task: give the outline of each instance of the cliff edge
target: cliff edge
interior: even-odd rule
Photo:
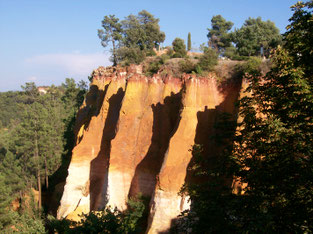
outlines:
[[[202,144],[208,156],[215,149],[211,142],[211,137],[214,133],[214,126],[220,113],[228,112],[235,119],[237,112],[235,104],[240,96],[242,81],[230,81],[223,84],[218,83],[214,72],[207,77],[199,77],[189,74],[184,74],[180,77],[156,74],[149,78],[143,75],[141,66],[133,65],[127,68],[117,67],[99,68],[93,72],[93,77],[89,92],[83,105],[78,113],[76,127],[76,145],[74,149],[63,194],[57,216],[61,218],[77,219],[79,214],[101,209],[108,205],[121,209],[125,209],[127,199],[140,193],[150,198],[150,210],[147,228],[147,233],[167,232],[173,219],[189,206],[188,198],[178,195],[180,189],[188,176],[188,165],[192,157],[190,150],[194,144]]]

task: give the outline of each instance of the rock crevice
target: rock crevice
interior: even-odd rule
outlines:
[[[195,143],[203,145],[208,156],[214,151],[214,146],[210,141],[210,137],[214,132],[213,126],[217,119],[216,112],[226,112],[235,118],[236,114],[235,103],[240,93],[241,86],[240,82],[231,82],[221,89],[214,74],[204,78],[186,74],[181,77],[162,76],[157,74],[150,78],[145,77],[140,66],[131,66],[127,68],[100,68],[94,71],[90,90],[83,105],[78,114],[75,132],[77,138],[68,172],[66,183],[58,212],[58,218],[64,218],[77,219],[79,214],[102,209],[108,205],[122,210],[126,208],[127,199],[140,193],[145,196],[150,198],[150,211],[147,229],[148,233],[166,232],[169,228],[173,219],[188,207],[188,198],[179,196],[178,193],[188,176],[187,170],[192,158],[190,150]]]

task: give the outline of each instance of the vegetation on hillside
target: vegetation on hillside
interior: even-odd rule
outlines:
[[[122,212],[115,208],[108,207],[101,211],[93,211],[88,214],[83,214],[79,222],[72,221],[64,219],[60,220],[56,220],[53,216],[49,216],[47,225],[49,232],[54,233],[82,234],[89,233],[114,233],[119,234],[130,233],[144,233],[145,230],[142,227],[141,223],[145,222],[145,219],[147,219],[147,209],[144,203],[144,198],[139,196],[138,198],[129,199],[127,203],[128,209]]]
[[[187,54],[186,47],[184,40],[180,38],[175,38],[173,42],[172,43],[174,54],[171,56],[174,58],[182,58],[186,57]]]
[[[38,232],[43,233],[44,227],[41,218],[42,210],[46,208],[42,206],[42,191],[53,190],[50,186],[49,179],[61,165],[63,160],[69,160],[71,149],[74,139],[73,126],[75,122],[76,113],[84,98],[87,88],[84,82],[78,84],[72,79],[66,79],[65,83],[58,87],[51,86],[48,90],[46,94],[40,94],[34,83],[27,83],[22,87],[24,91],[2,93],[1,104],[3,107],[0,115],[10,119],[3,118],[0,137],[0,158],[1,162],[0,179],[0,187],[1,191],[0,200],[0,226],[2,230],[10,231],[14,225],[16,230],[24,229],[25,233],[34,233]],[[38,192],[38,204],[34,199],[30,203],[30,198],[34,189]],[[17,204],[17,209],[11,210],[11,203]]]
[[[247,19],[241,28],[231,31],[233,23],[225,19],[220,15],[213,16],[211,20],[211,28],[208,28],[208,43],[201,45],[202,54],[192,55],[191,48],[191,34],[188,32],[187,47],[183,39],[179,38],[174,39],[171,46],[165,47],[166,55],[155,57],[157,51],[161,49],[160,44],[165,40],[165,34],[160,29],[159,20],[150,13],[143,9],[137,16],[131,14],[121,21],[113,15],[105,16],[102,25],[103,29],[98,30],[98,35],[101,40],[102,45],[105,47],[111,44],[112,60],[114,66],[118,64],[124,65],[144,63],[146,68],[146,75],[152,75],[158,72],[162,68],[166,61],[172,58],[181,58],[184,60],[172,60],[171,65],[176,61],[179,65],[180,69],[176,70],[173,74],[179,75],[182,73],[193,73],[205,76],[207,72],[213,71],[218,62],[218,57],[235,60],[247,60],[252,56],[268,57],[271,50],[275,48],[282,43],[281,36],[278,29],[272,21],[263,21],[260,17]],[[146,58],[151,56],[156,58],[154,59]]]
[[[209,72],[223,73],[226,69],[218,66],[218,57],[245,60],[232,63],[232,72],[249,80],[248,95],[240,100],[239,110],[242,121],[239,126],[224,113],[220,113],[219,121],[216,125],[215,150],[209,161],[200,145],[193,146],[193,163],[190,172],[198,183],[186,183],[181,192],[189,194],[192,204],[191,209],[184,212],[176,221],[173,232],[214,233],[310,233],[313,229],[313,208],[312,204],[313,194],[312,130],[313,122],[312,113],[313,101],[312,89],[313,33],[313,0],[305,2],[299,2],[291,8],[294,12],[286,32],[282,37],[273,22],[255,18],[248,18],[242,27],[231,32],[233,23],[224,19],[221,15],[213,16],[208,34],[207,45],[202,46],[203,54],[192,54],[190,32],[188,36],[187,50],[184,40],[176,38],[164,54],[155,57],[155,51],[165,39],[165,35],[160,29],[159,20],[145,10],[120,20],[113,15],[105,16],[98,34],[104,47],[111,45],[113,65],[143,64],[146,75],[151,76],[158,72],[162,74],[170,71],[175,74],[192,73],[204,76]],[[49,87],[46,94],[40,94],[34,83],[26,83],[22,91],[0,93],[0,230],[4,233],[20,232],[27,233],[139,233],[144,231],[148,202],[144,202],[139,199],[129,200],[127,211],[106,208],[102,211],[83,215],[81,222],[72,222],[65,220],[57,220],[49,215],[42,199],[43,193],[53,191],[55,185],[59,180],[58,173],[65,173],[62,166],[68,164],[74,144],[74,125],[77,112],[83,101],[88,88],[84,82],[77,83],[72,79],[66,79],[63,85]],[[272,62],[271,70],[267,68],[268,61],[262,60],[264,56]],[[234,190],[233,183],[242,184]]]
[[[261,75],[255,65],[257,61],[253,62],[245,68],[248,73],[246,78],[251,82],[247,90],[248,95],[240,100],[240,114],[242,121],[236,131],[236,124],[226,117],[224,121],[217,123],[217,132],[224,132],[226,135],[217,135],[215,139],[217,145],[227,146],[225,150],[214,155],[210,155],[211,161],[203,156],[201,146],[195,145],[193,149],[194,165],[191,171],[199,183],[187,183],[181,192],[189,193],[192,203],[191,209],[183,213],[179,218],[173,231],[184,232],[190,229],[194,233],[311,233],[313,229],[313,207],[312,203],[313,195],[313,156],[312,132],[313,120],[311,111],[313,106],[313,92],[312,67],[308,66],[308,61],[313,61],[312,44],[307,40],[297,40],[303,35],[312,39],[313,14],[312,16],[313,0],[306,3],[299,2],[291,8],[294,12],[283,38],[284,46],[278,47],[271,57],[273,65],[271,69],[265,76]],[[237,182],[242,186],[233,187]]]

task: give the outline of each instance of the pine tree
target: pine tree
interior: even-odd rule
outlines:
[[[11,208],[13,200],[21,198],[23,194],[22,191],[26,188],[25,183],[23,179],[22,180],[23,176],[21,168],[19,165],[20,164],[16,157],[9,150],[3,155],[1,155],[0,172],[0,230],[1,230],[12,224],[15,218],[15,216]]]
[[[225,48],[230,46],[231,44],[231,40],[229,31],[230,31],[233,25],[234,24],[230,21],[226,21],[221,15],[215,15],[217,16],[213,16],[211,20],[211,24],[212,28],[210,28],[209,27],[207,36],[209,40],[208,45],[209,43],[209,47],[215,50],[217,51],[215,52],[222,53],[225,49]]]
[[[119,43],[122,38],[122,32],[121,23],[120,23],[118,18],[115,17],[115,15],[108,15],[110,16],[105,16],[102,22],[102,26],[104,30],[101,30],[103,29],[98,30],[98,36],[101,40],[102,47],[106,47],[110,41],[112,44],[112,48],[113,66],[117,65],[116,50],[118,47],[117,43]]]

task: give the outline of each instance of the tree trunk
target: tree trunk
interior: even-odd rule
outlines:
[[[45,167],[45,179],[46,189],[48,189],[48,173],[47,162],[46,155],[44,159]]]
[[[41,180],[40,167],[39,158],[38,141],[37,137],[38,139],[37,131],[35,131],[35,156],[37,163],[37,176],[38,192],[39,192],[38,197],[39,195],[38,200],[38,207],[40,211],[42,204],[41,195],[42,197]]]
[[[115,43],[114,39],[112,39],[113,51],[113,66],[116,66],[117,65],[116,52]]]

